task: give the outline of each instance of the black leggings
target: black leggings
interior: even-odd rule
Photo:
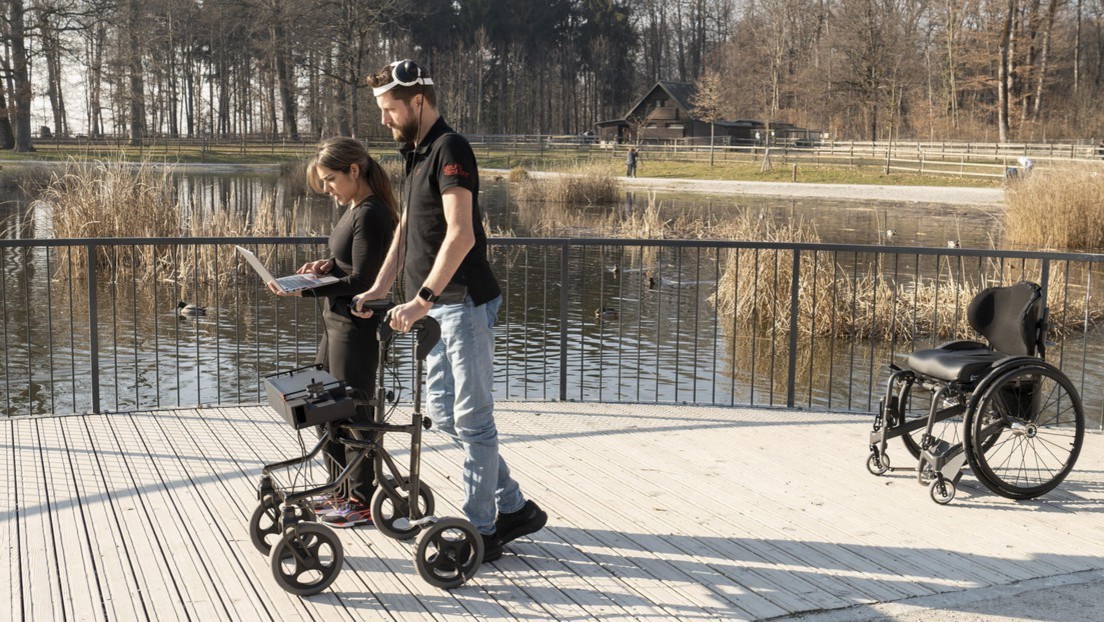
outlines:
[[[361,391],[369,398],[374,397],[378,360],[378,340],[376,336],[377,318],[364,319],[343,316],[332,312],[328,303],[323,312],[325,330],[319,345],[316,361],[335,377]],[[374,465],[372,459],[365,459],[350,476],[350,494],[365,503],[369,503],[374,492]],[[330,459],[330,475],[332,481],[358,450],[330,440],[322,449]],[[371,408],[358,406],[355,416],[347,421],[360,424],[371,423]],[[319,425],[318,434],[324,433]]]

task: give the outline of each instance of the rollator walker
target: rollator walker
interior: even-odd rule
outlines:
[[[413,406],[406,423],[389,423],[399,406],[401,389],[396,371],[397,356],[392,347],[402,334],[392,330],[385,317],[379,324],[379,368],[374,397],[345,385],[315,365],[265,377],[269,403],[296,429],[322,424],[321,440],[306,454],[264,466],[258,489],[259,504],[250,520],[249,531],[253,545],[268,557],[276,582],[286,591],[303,596],[317,594],[330,585],[342,570],[343,546],[333,529],[317,522],[313,507],[317,499],[344,496],[351,473],[365,460],[373,460],[377,487],[370,504],[375,529],[393,539],[407,540],[419,535],[414,562],[421,577],[432,585],[445,589],[456,588],[475,575],[482,561],[485,543],[470,521],[454,517],[439,518],[434,515],[435,503],[432,491],[420,478],[421,433],[432,425],[421,409],[425,358],[441,337],[437,320],[427,316],[415,323],[411,332],[414,367]],[[322,450],[330,439],[356,450],[343,469],[323,483],[311,482],[312,474],[329,473]],[[409,435],[409,463],[406,476],[384,443],[386,435]],[[348,418],[367,409],[372,413],[370,424],[353,424]],[[392,308],[392,303],[364,303],[379,314]]]
[[[904,368],[891,363],[885,396],[881,400],[869,441],[868,471],[879,476],[893,470],[887,450],[888,440],[899,437],[916,462],[917,481],[928,486],[932,500],[942,505],[952,501],[966,466],[987,489],[1009,499],[1030,499],[1045,494],[1058,486],[1073,468],[1081,448],[1084,431],[1084,414],[1081,400],[1071,381],[1056,367],[1044,360],[1049,316],[1041,286],[1027,281],[1008,286],[988,288],[978,293],[968,306],[968,322],[988,342],[952,341],[932,349],[913,351]]]

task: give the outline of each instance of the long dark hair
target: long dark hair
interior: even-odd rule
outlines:
[[[325,140],[320,144],[317,154],[307,167],[306,174],[308,185],[317,192],[324,192],[318,168],[322,167],[330,170],[348,173],[354,163],[358,165],[361,177],[366,181],[371,191],[385,203],[394,224],[398,222],[397,202],[388,175],[374,158],[370,156],[362,144],[355,139],[347,137],[336,137]]]

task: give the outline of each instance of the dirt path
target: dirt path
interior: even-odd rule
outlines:
[[[823,184],[778,182],[732,181],[618,177],[624,187],[673,192],[698,192],[716,194],[752,195],[794,197],[815,197],[837,199],[864,200],[909,201],[958,205],[1001,205],[1004,200],[1004,190],[999,188],[864,185],[852,184]],[[563,173],[532,172],[531,175],[538,178],[559,176]]]

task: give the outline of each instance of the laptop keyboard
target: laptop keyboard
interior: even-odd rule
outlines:
[[[314,277],[302,275],[289,275],[291,276],[282,277],[277,280],[278,285],[288,291],[300,289],[306,289],[311,288],[320,284],[318,279]]]

